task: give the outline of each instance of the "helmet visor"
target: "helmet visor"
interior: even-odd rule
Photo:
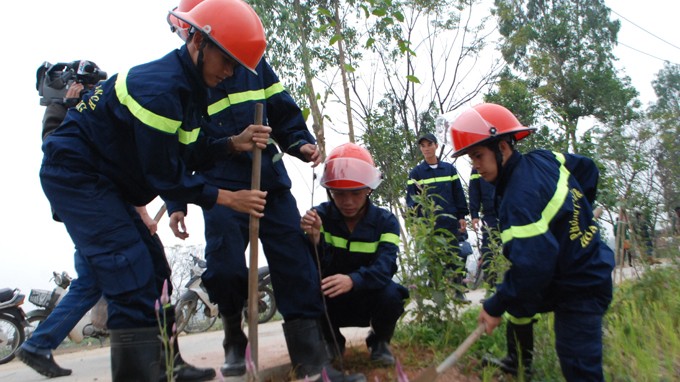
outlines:
[[[328,189],[339,189],[348,190],[359,189],[367,187],[372,189],[376,189],[382,181],[381,173],[372,165],[362,160],[354,158],[338,158],[329,160],[326,162],[323,175],[320,182],[322,186]]]

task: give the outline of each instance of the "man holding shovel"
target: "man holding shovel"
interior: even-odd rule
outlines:
[[[516,317],[531,317],[536,313],[554,311],[556,348],[563,374],[567,381],[604,381],[602,366],[602,318],[612,299],[612,284],[611,273],[615,264],[613,251],[601,241],[598,227],[594,219],[592,203],[595,197],[599,171],[591,159],[576,155],[537,150],[523,155],[513,148],[515,143],[532,133],[535,129],[523,126],[509,110],[497,104],[480,104],[461,114],[450,127],[456,157],[467,154],[481,177],[496,186],[499,223],[504,254],[512,264],[495,294],[485,301],[478,320],[485,324],[487,333],[491,333],[501,322],[501,316],[506,312]]]
[[[75,107],[68,110],[65,120],[43,143],[44,158],[40,172],[42,187],[54,211],[64,223],[76,247],[75,267],[79,277],[90,278],[102,292],[108,303],[108,326],[111,336],[111,368],[113,381],[157,381],[160,368],[160,339],[155,307],[161,292],[156,280],[163,270],[155,264],[165,261],[133,206],[144,206],[159,195],[165,199],[176,199],[208,208],[215,205],[224,205],[258,217],[263,213],[265,193],[260,191],[233,192],[213,186],[187,169],[231,152],[228,140],[207,140],[199,134],[207,107],[206,97],[210,87],[216,86],[222,78],[231,76],[237,64],[254,68],[262,56],[266,43],[261,21],[252,8],[240,0],[207,0],[188,12],[174,12],[175,16],[199,31],[182,47],[157,60],[137,66],[113,76],[86,95]],[[265,126],[253,126],[237,141],[265,147],[270,129]],[[235,29],[253,38],[245,44],[230,34]]]
[[[331,381],[362,381],[366,378],[362,374],[348,376],[332,368],[320,321],[324,314],[319,277],[305,237],[299,225],[300,215],[295,198],[291,192],[291,181],[281,159],[281,153],[275,144],[269,144],[261,153],[261,189],[267,192],[265,213],[259,220],[259,235],[270,270],[277,306],[284,319],[283,327],[290,357],[295,371],[300,378],[318,376],[325,367]],[[210,94],[209,104],[210,124],[205,133],[213,139],[221,139],[238,134],[252,124],[256,105],[261,102],[265,119],[263,124],[271,127],[271,136],[282,151],[316,167],[322,160],[314,138],[308,130],[300,109],[264,58],[252,71],[242,67],[235,68],[234,76],[223,80]],[[224,326],[224,342],[225,361],[221,368],[222,376],[238,376],[246,373],[245,352],[248,339],[242,329],[242,313],[248,294],[248,272],[244,254],[249,241],[249,215],[235,209],[218,207],[204,210],[207,270],[201,275],[211,300],[217,303]],[[209,183],[233,191],[250,190],[252,181],[253,154],[242,152],[199,172]],[[187,205],[168,203],[168,209],[171,214],[171,228],[177,237],[182,238],[187,235],[184,223]],[[171,17],[167,20],[182,39],[187,38],[187,28],[181,21]],[[197,0],[182,0],[177,8],[181,11],[196,6]]]

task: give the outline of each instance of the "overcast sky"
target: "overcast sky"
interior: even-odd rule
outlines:
[[[180,46],[180,39],[170,33],[165,18],[167,11],[176,5],[177,0],[149,0],[83,1],[63,0],[59,2],[22,0],[5,3],[3,24],[7,33],[0,65],[3,89],[0,95],[0,108],[3,117],[4,143],[0,155],[3,179],[1,193],[4,206],[0,225],[3,236],[0,240],[0,287],[19,288],[28,295],[31,288],[52,289],[54,285],[49,281],[53,271],[67,270],[73,277],[73,245],[63,226],[51,220],[50,209],[39,183],[38,173],[42,157],[41,147],[41,124],[44,111],[35,88],[36,70],[43,61],[55,62],[82,59],[92,60],[110,75],[126,68],[155,59]],[[644,2],[629,0],[609,0],[609,5],[615,13],[611,16],[621,19],[620,45],[614,52],[620,59],[618,66],[631,78],[645,105],[655,99],[650,83],[663,64],[663,60],[680,63],[680,38],[677,33],[677,17],[680,6],[675,1],[649,0]],[[285,158],[288,170],[294,180],[294,192],[302,211],[310,206],[312,171],[307,164]],[[202,217],[199,209],[191,208],[188,222],[190,235],[189,244],[203,243]],[[167,227],[168,219],[163,218],[159,233],[166,246],[179,244]],[[148,207],[152,216],[158,209],[161,202],[155,201]],[[317,189],[314,193],[314,203],[322,202],[323,194]],[[328,142],[328,151],[343,142]]]

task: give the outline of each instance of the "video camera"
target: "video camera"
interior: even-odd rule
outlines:
[[[94,85],[107,78],[107,73],[103,71],[93,62],[85,60],[80,60],[69,63],[59,63],[51,64],[46,61],[38,68],[36,75],[36,89],[41,97],[40,101],[40,105],[47,106],[54,102],[63,103],[67,91],[70,85],[75,82],[83,84],[87,90],[88,85]]]

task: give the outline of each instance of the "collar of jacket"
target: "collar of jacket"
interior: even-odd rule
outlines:
[[[377,214],[379,211],[377,207],[373,204],[369,196],[367,199],[366,210],[366,214],[362,218],[357,225],[357,227],[360,225],[365,225],[374,226],[375,224]],[[340,222],[344,222],[344,217],[340,211],[337,207],[334,202],[330,202],[331,207],[329,210],[328,217],[336,223],[335,225],[341,227],[346,228],[346,224],[338,224]]]
[[[504,194],[505,188],[509,181],[514,171],[522,156],[517,150],[513,150],[513,152],[500,172],[499,178],[494,182],[496,194],[496,198],[501,198]]]
[[[193,92],[196,96],[193,101],[199,106],[203,117],[209,120],[208,109],[208,100],[209,90],[204,81],[202,75],[199,71],[197,66],[193,62],[189,53],[187,46],[183,45],[179,50],[180,61],[187,76],[188,81],[192,88]]]
[[[437,168],[434,168],[430,167],[433,166],[424,160],[420,162],[420,167],[426,170],[430,170],[434,171],[442,169],[443,167],[442,165],[444,162],[438,160],[437,164],[436,162]]]

